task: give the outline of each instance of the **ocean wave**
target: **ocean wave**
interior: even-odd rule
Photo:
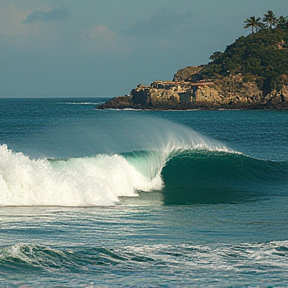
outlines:
[[[161,191],[164,198],[164,204],[179,204],[231,202],[261,195],[272,185],[278,184],[283,185],[287,188],[287,181],[288,163],[254,159],[237,152],[230,151],[223,147],[206,146],[202,143],[194,143],[192,147],[175,145],[161,150],[137,151],[111,155],[100,154],[95,156],[63,159],[32,159],[20,152],[13,152],[5,145],[0,146],[0,206],[29,206],[33,205],[46,206],[102,206],[113,205],[119,202],[121,197],[137,197],[139,191],[149,192],[154,191]]]
[[[24,270],[43,270],[51,272],[59,270],[62,271],[70,271],[74,272],[84,270],[96,270],[103,266],[116,265],[129,261],[136,262],[146,262],[153,261],[153,259],[143,256],[137,255],[131,252],[123,253],[119,250],[115,250],[101,247],[90,247],[82,249],[73,250],[71,249],[61,250],[46,246],[27,244],[16,244],[14,245],[0,249],[0,266],[2,271],[10,269],[9,271],[22,269]]]
[[[65,159],[32,159],[20,152],[15,152],[11,150],[4,144],[0,146],[0,206],[30,206],[34,205],[43,206],[102,206],[113,205],[120,201],[120,197],[134,197],[138,195],[138,191],[148,192],[163,189],[163,183],[161,172],[169,159],[181,151],[192,149],[224,150],[225,146],[217,142],[206,138],[192,130],[177,124],[162,122],[157,122],[161,129],[153,127],[149,128],[150,133],[141,142],[141,146],[146,148],[141,151],[113,154],[102,154],[86,157],[69,157]],[[139,129],[145,124],[141,122]]]

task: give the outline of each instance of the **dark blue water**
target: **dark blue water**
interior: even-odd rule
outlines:
[[[95,110],[96,106],[106,100],[98,98],[64,99],[0,99],[0,287],[198,287],[287,287],[288,278],[288,111],[137,111]]]

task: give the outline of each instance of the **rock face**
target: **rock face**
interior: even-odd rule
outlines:
[[[97,109],[122,109],[133,108],[133,103],[130,95],[125,95],[127,96],[121,96],[113,98],[105,103],[97,107]]]
[[[173,81],[158,81],[152,82],[149,86],[143,85],[139,85],[131,91],[130,95],[113,98],[97,108],[102,109],[112,108],[121,109],[129,108],[138,109],[172,110],[199,109],[217,109],[221,108],[232,109],[254,109],[258,108],[277,109],[284,109],[288,108],[288,86],[284,85],[280,91],[273,91],[265,95],[257,86],[256,82],[250,81],[248,82],[243,80],[241,74],[224,77],[214,80],[197,80],[197,74],[203,68],[190,66],[180,70],[174,75]]]

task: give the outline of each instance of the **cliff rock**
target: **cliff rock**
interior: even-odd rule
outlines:
[[[130,95],[114,98],[102,105],[98,107],[99,109],[114,108],[121,109],[125,108],[142,109],[169,110],[177,109],[181,110],[186,109],[210,109],[227,108],[231,109],[252,108],[288,108],[288,86],[284,85],[280,91],[273,91],[265,95],[258,87],[256,81],[243,81],[241,74],[224,77],[214,80],[200,80],[197,82],[189,82],[183,80],[189,80],[200,71],[203,67],[188,67],[178,71],[174,76],[174,81],[158,81],[152,82],[149,86],[143,85],[139,85],[131,91]]]

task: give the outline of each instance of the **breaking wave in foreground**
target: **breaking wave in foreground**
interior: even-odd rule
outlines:
[[[224,201],[234,201],[230,197],[236,191],[244,192],[251,191],[260,185],[283,182],[287,184],[286,176],[288,169],[288,162],[274,162],[266,160],[258,160],[230,150],[220,143],[204,137],[192,130],[176,124],[172,128],[160,134],[151,147],[141,150],[115,154],[99,154],[94,156],[80,157],[71,157],[64,159],[32,159],[20,152],[15,152],[9,149],[5,144],[0,146],[0,206],[7,206],[99,206],[113,205],[120,201],[121,197],[133,197],[138,196],[138,192],[162,191],[166,204],[179,204],[219,202]]]

